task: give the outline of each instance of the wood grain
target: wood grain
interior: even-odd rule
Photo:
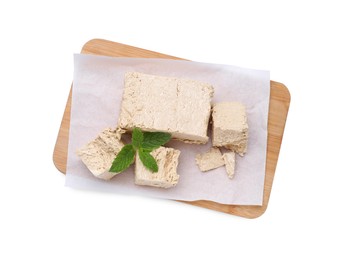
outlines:
[[[268,122],[268,140],[267,149],[266,170],[264,190],[263,206],[247,206],[227,205],[214,202],[201,200],[192,202],[180,201],[185,203],[218,211],[248,218],[255,218],[261,216],[267,208],[272,187],[276,167],[283,135],[286,120],[290,102],[290,95],[288,89],[282,84],[277,82],[271,81],[271,87]],[[177,57],[167,55],[127,45],[100,39],[94,39],[87,42],[83,47],[81,53],[87,54],[102,55],[116,57],[129,57],[152,58],[181,59]],[[69,131],[70,121],[70,116],[72,96],[70,91],[65,110],[57,138],[53,156],[53,160],[56,167],[62,173],[66,172]]]

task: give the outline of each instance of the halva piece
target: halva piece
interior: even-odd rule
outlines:
[[[121,140],[121,135],[124,131],[120,129],[115,129],[107,128],[102,132],[93,140],[83,147],[77,151],[77,155],[80,157],[83,162],[92,173],[96,177],[103,179],[108,180],[118,173],[108,172],[111,167],[112,163],[124,145]]]
[[[247,122],[246,109],[244,105],[238,102],[223,102],[214,104],[212,111],[212,125],[213,123],[212,132],[212,142],[213,146],[224,147],[238,153],[242,155],[247,152],[248,132],[248,126]]]
[[[213,95],[213,88],[210,84],[188,79],[150,75],[134,72],[125,74],[125,83],[123,97],[119,119],[119,127],[124,129],[131,130],[135,127],[139,127],[144,131],[148,131],[153,132],[158,131],[171,133],[173,138],[192,143],[206,143],[208,140],[207,132],[211,108],[211,99]]]
[[[138,156],[136,156],[135,169],[135,184],[140,185],[145,185],[164,188],[169,188],[174,186],[178,183],[179,177],[177,173],[178,159],[181,151],[170,148],[161,147],[151,152],[151,154],[157,162],[158,168],[158,172],[154,173],[147,169],[145,167]]]
[[[232,151],[226,151],[222,156],[224,160],[226,170],[227,174],[230,179],[233,179],[235,171],[235,153]]]
[[[207,171],[218,168],[224,165],[226,163],[225,162],[221,153],[219,149],[214,147],[213,146],[210,150],[205,153],[201,154],[197,154],[195,158],[197,164],[200,170],[204,172]]]

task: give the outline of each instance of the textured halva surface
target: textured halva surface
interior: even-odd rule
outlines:
[[[213,123],[212,132],[212,142],[213,146],[222,147],[222,146],[226,148],[236,152],[242,155],[247,152],[248,132],[248,126],[247,122],[246,109],[244,105],[238,102],[221,102],[213,105],[212,114],[212,125]]]
[[[233,179],[235,171],[235,153],[232,151],[226,151],[222,156],[224,160],[226,170],[227,174],[230,179]]]
[[[204,172],[207,171],[218,168],[224,165],[225,163],[221,153],[219,149],[214,147],[211,148],[211,149],[206,152],[202,154],[197,154],[195,158],[197,164],[200,170]]]
[[[121,139],[121,135],[124,131],[120,129],[115,129],[107,128],[100,133],[96,138],[77,151],[77,155],[80,157],[83,162],[92,173],[96,177],[107,180],[111,179],[116,173],[108,172],[113,162],[117,155],[124,145],[120,140]]]
[[[178,159],[181,151],[170,148],[161,147],[151,152],[152,156],[154,157],[157,162],[158,166],[158,172],[154,173],[145,168],[138,155],[136,156],[135,169],[135,184],[140,185],[145,185],[164,188],[169,188],[174,186],[178,183],[179,177],[177,173]]]
[[[193,143],[206,143],[208,140],[207,131],[211,108],[211,99],[213,95],[213,87],[209,84],[193,80],[150,75],[134,72],[125,74],[125,84],[119,119],[119,127],[130,130],[134,127],[138,127],[145,131],[159,131],[171,133],[173,138]]]

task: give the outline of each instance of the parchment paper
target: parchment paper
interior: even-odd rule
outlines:
[[[252,70],[231,66],[162,59],[118,58],[90,55],[74,54],[74,74],[71,117],[66,180],[66,186],[83,189],[88,189],[106,192],[122,193],[188,201],[199,200],[208,200],[226,204],[249,205],[262,205],[266,158],[268,109],[270,90],[270,79],[268,71]],[[184,144],[178,141],[172,141],[167,145],[182,151],[179,160],[178,172],[180,179],[176,188],[164,189],[145,186],[138,186],[134,184],[134,167],[114,177],[109,182],[95,178],[77,156],[75,151],[96,137],[100,131],[107,127],[116,127],[118,119],[124,84],[124,73],[132,71],[157,75],[188,78],[206,82],[213,85],[215,90],[213,102],[230,101],[238,101],[244,103],[247,109],[249,129],[249,136],[248,151],[244,157],[236,156],[236,172],[233,180],[228,179],[224,166],[223,167],[203,173],[196,166],[194,157],[198,153],[207,151],[211,146],[211,142],[205,145]]]

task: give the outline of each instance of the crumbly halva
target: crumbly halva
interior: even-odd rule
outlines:
[[[247,122],[246,109],[244,105],[238,102],[223,102],[221,103],[217,103],[213,105],[212,114],[212,125],[213,123],[212,132],[212,142],[213,146],[224,147],[238,153],[243,156],[247,150],[248,134],[248,126]]]
[[[140,185],[145,185],[164,188],[170,188],[174,186],[178,183],[179,177],[177,173],[178,159],[181,151],[171,148],[161,147],[151,152],[152,156],[154,157],[157,162],[158,168],[158,172],[154,173],[147,169],[145,167],[138,156],[136,156],[135,169],[135,184]]]
[[[77,155],[80,157],[83,162],[92,173],[96,177],[106,180],[111,179],[116,173],[109,172],[112,163],[124,145],[121,140],[121,135],[124,131],[120,129],[115,129],[107,128],[100,133],[96,138],[77,151]]]
[[[195,158],[196,162],[196,163],[201,171],[203,172],[218,168],[224,165],[226,163],[225,162],[221,153],[219,149],[214,147],[211,148],[206,152],[202,154],[197,154]]]
[[[232,151],[226,151],[222,156],[224,161],[227,174],[230,179],[233,179],[235,171],[235,153]]]
[[[214,91],[212,85],[194,80],[178,78],[150,75],[134,72],[125,74],[125,83],[123,97],[119,119],[119,127],[127,130],[131,130],[135,127],[139,127],[144,131],[149,131],[151,132],[158,131],[171,133],[173,138],[192,143],[206,143],[208,140],[207,132],[211,108],[211,100]]]

